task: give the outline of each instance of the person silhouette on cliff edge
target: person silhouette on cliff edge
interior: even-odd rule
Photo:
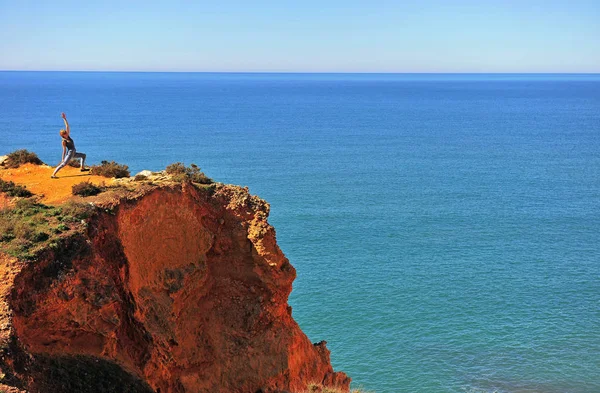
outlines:
[[[79,158],[81,162],[80,170],[83,172],[85,171],[89,171],[89,168],[85,168],[85,164],[86,154],[77,152],[75,146],[74,142],[70,136],[70,127],[65,114],[64,111],[61,116],[65,124],[65,129],[61,129],[59,133],[62,139],[62,145],[63,149],[62,154],[61,163],[57,166],[52,175],[51,178],[57,178],[56,174],[64,167],[69,163],[71,159],[75,158]]]

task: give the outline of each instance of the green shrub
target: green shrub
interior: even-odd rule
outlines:
[[[186,172],[186,168],[184,164],[180,162],[176,162],[176,163],[171,164],[166,167],[166,173],[172,175],[185,174]]]
[[[7,168],[16,168],[23,164],[28,163],[32,163],[38,165],[42,165],[43,163],[36,154],[24,149],[22,149],[8,154],[7,159],[4,164]]]
[[[213,180],[205,175],[200,169],[197,165],[192,163],[189,167],[185,167],[184,163],[179,162],[166,166],[166,173],[171,175],[173,181],[189,181],[202,184],[209,184],[213,183]]]
[[[147,176],[139,174],[137,174],[134,178],[135,181],[144,181],[148,179]]]
[[[102,188],[88,181],[84,181],[79,183],[72,186],[72,194],[75,195],[84,196],[82,197],[92,196],[96,195],[102,192],[104,190]]]
[[[95,165],[91,167],[91,174],[105,177],[110,178],[120,178],[129,177],[130,175],[129,169],[127,165],[119,164],[113,161],[110,162],[106,161],[102,161],[100,165]]]
[[[191,181],[202,184],[209,184],[214,183],[214,181],[203,173],[198,166],[192,163],[190,166],[188,173],[191,178]]]
[[[23,186],[17,185],[11,181],[5,181],[0,178],[0,191],[5,193],[11,197],[24,197],[26,198],[32,196],[33,194]]]

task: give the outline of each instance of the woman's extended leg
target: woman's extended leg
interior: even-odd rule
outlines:
[[[51,177],[54,178],[56,178],[56,174],[63,168],[64,168],[73,157],[75,153],[73,151],[69,151],[65,156],[63,160],[56,168],[53,173]]]

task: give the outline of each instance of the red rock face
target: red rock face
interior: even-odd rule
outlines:
[[[117,367],[128,378],[128,391],[172,393],[189,392],[257,392],[300,391],[313,381],[348,391],[350,379],[343,374],[334,372],[324,343],[312,344],[293,319],[287,301],[296,272],[276,244],[274,229],[267,222],[269,204],[237,187],[223,186],[212,192],[185,185],[181,187],[163,187],[135,200],[121,202],[109,213],[101,213],[89,223],[88,236],[73,239],[61,250],[49,250],[42,261],[25,265],[15,278],[8,303],[12,310],[12,334],[25,363],[37,371],[27,378],[25,367],[14,366],[15,379],[28,380],[22,384],[31,391],[43,391],[42,387],[54,383],[46,374],[54,367],[83,368],[97,360],[105,368]]]

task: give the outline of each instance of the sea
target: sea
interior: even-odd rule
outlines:
[[[353,377],[352,387],[375,393],[600,393],[600,74],[314,74],[264,73],[0,72],[0,155],[23,148],[36,152],[44,162],[55,166],[61,159],[61,111],[67,114],[78,151],[86,153],[90,165],[105,160],[128,164],[132,174],[145,169],[157,171],[174,162],[195,163],[214,180],[245,186],[271,204],[270,223],[276,228],[278,244],[298,271],[290,301],[295,319],[313,342],[327,340],[334,368]]]

